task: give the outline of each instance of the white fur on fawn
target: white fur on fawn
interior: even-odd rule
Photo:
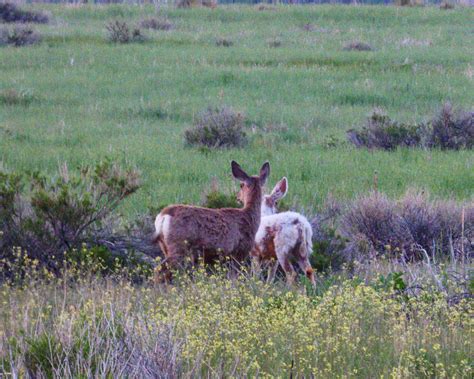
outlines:
[[[310,224],[304,216],[295,212],[287,212],[277,213],[277,202],[286,195],[288,187],[287,180],[284,176],[276,185],[270,195],[265,195],[262,200],[261,213],[262,216],[260,225],[256,235],[255,247],[252,252],[252,257],[259,263],[273,259],[277,259],[279,263],[285,272],[289,283],[293,283],[296,273],[290,261],[294,259],[314,286],[315,282],[314,272],[308,259],[312,253],[312,229]],[[279,266],[275,265],[274,270]]]

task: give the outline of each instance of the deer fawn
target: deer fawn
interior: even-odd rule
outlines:
[[[156,218],[154,241],[158,242],[165,256],[166,263],[161,267],[164,271],[166,280],[171,279],[171,274],[169,269],[176,268],[187,256],[194,260],[199,256],[203,256],[204,262],[208,263],[227,256],[242,262],[249,254],[253,247],[261,218],[262,189],[270,172],[270,166],[268,162],[264,163],[258,176],[250,176],[233,160],[231,166],[233,176],[241,182],[239,195],[243,203],[243,208],[239,209],[235,208],[212,209],[194,206],[180,205],[172,205],[163,209]]]
[[[312,229],[310,224],[304,216],[295,212],[287,212],[277,213],[276,206],[279,200],[285,196],[288,189],[287,177],[283,177],[275,186],[270,195],[265,195],[262,200],[261,211],[262,219],[256,235],[256,242],[251,254],[254,260],[259,264],[263,261],[267,261],[276,258],[286,274],[288,283],[293,283],[296,273],[289,259],[294,259],[314,286],[316,284],[314,275],[314,271],[308,259],[312,253]],[[278,265],[274,265],[273,277],[274,276]]]

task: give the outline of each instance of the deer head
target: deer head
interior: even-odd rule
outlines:
[[[236,161],[232,161],[231,165],[232,167],[232,173],[234,177],[240,181],[240,190],[237,195],[237,199],[242,202],[245,208],[252,204],[256,199],[258,192],[261,198],[261,189],[265,184],[268,177],[270,173],[270,166],[268,162],[265,162],[261,168],[259,176],[249,176],[240,166]]]
[[[288,190],[288,182],[286,177],[283,177],[275,186],[270,194],[263,197],[261,207],[261,216],[266,216],[271,215],[277,213],[277,205],[279,200],[283,198],[286,194]]]

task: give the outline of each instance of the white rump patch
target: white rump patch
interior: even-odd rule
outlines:
[[[170,226],[171,216],[169,215],[162,215],[160,214],[156,217],[155,222],[155,236],[163,236],[165,239],[167,235],[168,235]]]

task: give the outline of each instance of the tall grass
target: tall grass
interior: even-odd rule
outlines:
[[[301,288],[288,289],[280,284],[266,284],[248,274],[234,278],[223,268],[208,274],[202,267],[191,275],[182,274],[173,286],[155,287],[148,285],[137,286],[124,279],[102,279],[95,276],[68,274],[62,279],[38,280],[32,278],[22,286],[9,287],[6,283],[0,287],[0,373],[41,377],[193,377],[254,376],[335,377],[448,377],[467,378],[472,375],[471,357],[472,347],[472,303],[465,299],[449,304],[444,293],[432,288],[426,280],[424,289],[416,289],[416,296],[401,293],[390,276],[376,275],[350,277],[346,275],[319,280],[319,293],[307,293]]]

